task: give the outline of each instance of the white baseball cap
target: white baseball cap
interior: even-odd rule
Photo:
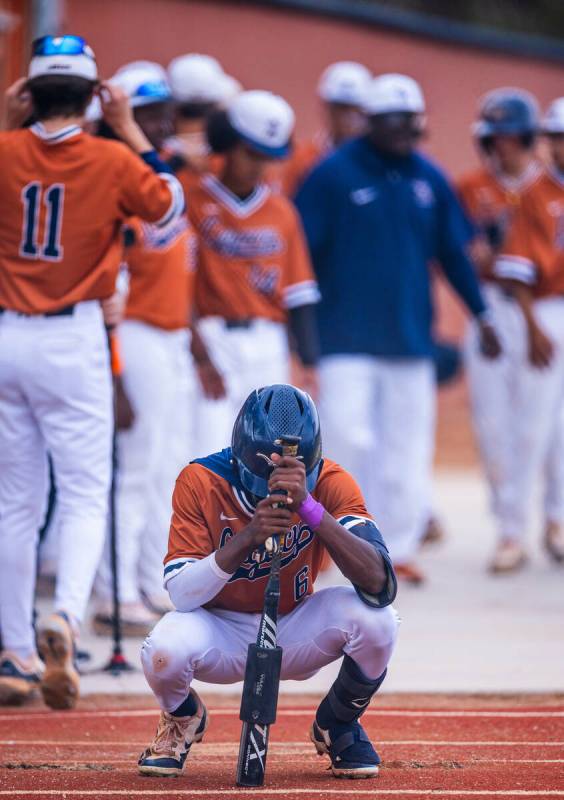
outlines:
[[[543,118],[541,128],[544,133],[564,133],[564,97],[560,97],[553,101],[548,108]]]
[[[230,75],[224,74],[222,77],[222,81],[223,93],[221,99],[221,103],[227,104],[243,91],[243,86],[237,79]]]
[[[135,108],[153,103],[166,102],[172,99],[172,94],[167,79],[167,74],[163,67],[158,63],[146,61],[135,61],[122,66],[110,80],[110,83],[118,86],[128,95],[132,107]]]
[[[318,95],[324,102],[362,106],[366,92],[372,79],[372,74],[366,67],[356,62],[344,61],[335,63],[327,67],[322,74],[318,84]]]
[[[71,35],[63,36],[44,36],[34,41],[32,47],[32,56],[29,67],[28,79],[49,75],[66,75],[78,77],[97,82],[98,74],[94,52],[82,37]]]
[[[168,77],[175,101],[187,103],[215,103],[221,101],[225,90],[224,83],[225,75],[218,60],[208,55],[194,53],[175,57],[168,66]]]
[[[272,158],[281,158],[287,156],[290,150],[290,142],[295,122],[295,116],[293,110],[283,98],[268,91],[254,90],[241,92],[228,105],[226,111],[229,122],[242,139],[248,143],[252,148]]]
[[[379,76],[372,81],[366,93],[363,105],[364,111],[369,115],[374,115],[397,112],[405,112],[421,114],[425,112],[425,103],[422,91],[418,83],[410,77],[405,75],[392,73]]]

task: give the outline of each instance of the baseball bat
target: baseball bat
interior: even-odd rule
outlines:
[[[282,648],[277,645],[277,624],[280,593],[281,548],[281,536],[273,536],[273,550],[269,577],[265,591],[263,608],[256,643],[249,643],[240,711],[242,726],[237,767],[236,782],[238,786],[254,787],[263,785],[268,751],[269,729],[276,719],[282,656]],[[286,436],[276,440],[275,444],[282,447],[282,454],[296,456],[300,437]]]

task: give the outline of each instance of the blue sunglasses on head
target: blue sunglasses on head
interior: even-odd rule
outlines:
[[[91,58],[95,57],[90,47],[82,37],[73,35],[64,35],[62,36],[44,36],[35,40],[32,45],[32,56],[79,55],[85,55]]]
[[[135,97],[143,97],[166,101],[172,98],[170,90],[166,83],[163,81],[146,82],[138,87],[135,92]]]

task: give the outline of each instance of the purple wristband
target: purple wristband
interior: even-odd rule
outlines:
[[[305,499],[298,509],[298,513],[304,523],[314,531],[318,528],[325,512],[324,506],[313,498],[311,494],[308,493]]]

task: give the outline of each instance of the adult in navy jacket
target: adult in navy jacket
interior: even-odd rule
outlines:
[[[494,358],[500,349],[466,246],[472,232],[448,181],[436,166],[414,149],[424,125],[424,99],[419,85],[405,75],[382,75],[371,83],[364,105],[369,119],[369,134],[341,146],[312,172],[296,196],[322,294],[318,317],[322,352],[321,371],[321,410],[328,449],[356,477],[387,539],[399,575],[417,584],[423,577],[412,559],[428,515],[434,438],[435,384],[433,369],[431,269],[438,262],[450,284],[479,324],[481,350]]]

